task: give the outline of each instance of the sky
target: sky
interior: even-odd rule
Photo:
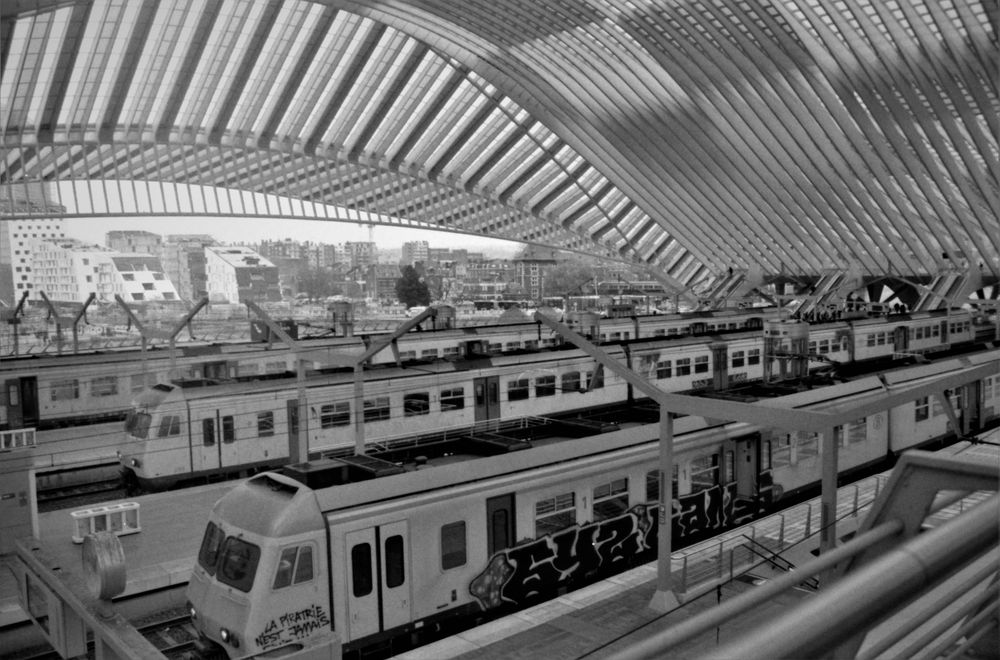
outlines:
[[[104,244],[105,233],[114,230],[143,230],[162,235],[173,234],[209,234],[221,242],[232,243],[254,243],[263,240],[281,240],[288,238],[295,240],[334,244],[350,241],[368,241],[369,228],[356,223],[319,220],[258,219],[186,217],[164,218],[116,218],[68,218],[64,220],[65,233],[69,236],[89,243]],[[520,244],[483,237],[452,233],[383,226],[375,226],[374,239],[379,248],[388,249],[399,248],[404,242],[426,240],[432,248],[466,248],[477,251],[513,253],[520,249]]]

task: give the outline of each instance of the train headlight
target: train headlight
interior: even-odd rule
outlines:
[[[187,604],[188,610],[190,617],[193,621],[197,620],[197,611],[195,607],[189,602]]]
[[[239,648],[239,643],[238,639],[235,634],[230,633],[227,628],[220,628],[220,637],[223,642],[229,644],[235,648]]]
[[[130,466],[135,468],[139,468],[141,465],[140,461],[136,458],[132,458],[129,462]]]

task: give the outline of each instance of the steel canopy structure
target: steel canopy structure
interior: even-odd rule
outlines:
[[[1000,158],[996,3],[985,0],[401,0],[382,1],[282,0],[6,0],[0,9],[2,36],[0,204],[4,218],[105,215],[191,215],[327,219],[429,228],[525,241],[643,264],[677,290],[740,267],[808,275],[848,263],[871,275],[919,276],[935,272],[943,254],[956,255],[1000,277]]]

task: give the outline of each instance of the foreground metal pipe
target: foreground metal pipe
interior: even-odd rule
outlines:
[[[904,529],[901,522],[893,520],[874,528],[839,547],[798,568],[794,573],[786,573],[756,588],[668,629],[662,631],[613,656],[617,660],[637,660],[641,658],[659,658],[667,650],[725,623],[732,618],[765,603],[769,602],[782,593],[795,587],[809,577],[826,570],[864,550],[900,533]]]
[[[705,655],[709,658],[731,658],[771,660],[778,658],[818,657],[845,643],[844,631],[868,631],[903,604],[997,545],[1000,534],[1000,495],[995,495],[987,501],[935,529],[913,538],[875,560],[845,575],[816,598],[805,602],[766,627]],[[812,561],[802,567],[803,571],[813,572]],[[659,645],[651,652],[661,653],[665,646]]]

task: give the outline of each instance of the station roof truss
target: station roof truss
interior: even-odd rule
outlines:
[[[1000,275],[997,6],[992,0],[438,0],[409,1],[207,0],[6,0],[0,10],[2,36],[0,203],[9,218],[44,214],[85,215],[224,215],[364,221],[484,235],[589,253],[644,265],[664,283],[684,289],[738,267],[809,275],[850,262],[869,274],[933,274],[946,252]],[[33,204],[30,191],[41,189],[46,200]]]

